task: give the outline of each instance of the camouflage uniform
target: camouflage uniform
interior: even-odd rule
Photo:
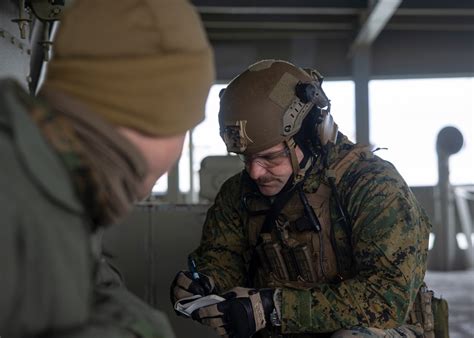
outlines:
[[[0,337],[46,337],[174,338],[173,333],[166,317],[159,312],[154,310],[126,290],[118,273],[100,257],[100,227],[95,227],[85,201],[98,201],[85,176],[80,176],[87,171],[87,167],[76,147],[78,143],[54,114],[10,80],[1,80],[0,85],[0,151],[2,158],[0,181],[0,206],[2,216],[0,226],[0,265],[2,269],[0,276]],[[45,140],[44,133],[56,139],[56,148],[51,147],[53,143]],[[38,119],[50,125],[48,130],[38,128]]]
[[[200,246],[193,254],[200,272],[212,276],[219,292],[239,285],[260,288],[264,287],[281,288],[281,332],[284,337],[316,337],[318,333],[332,333],[342,329],[357,327],[373,327],[386,330],[398,327],[407,321],[408,315],[422,283],[426,269],[428,248],[428,238],[431,226],[425,214],[407,185],[392,164],[370,153],[361,153],[348,167],[337,186],[338,196],[351,220],[350,239],[344,227],[333,193],[330,197],[330,223],[335,251],[337,255],[339,280],[326,280],[315,283],[288,283],[268,275],[259,264],[256,278],[248,280],[249,268],[255,247],[251,240],[259,230],[250,226],[255,218],[260,218],[260,227],[265,215],[255,216],[242,203],[244,193],[251,191],[256,198],[265,199],[243,172],[232,177],[225,182],[207,214]],[[304,192],[309,195],[315,192],[321,184],[327,183],[327,168],[336,163],[355,146],[340,132],[337,141],[327,156],[327,166],[320,156],[304,184]],[[292,213],[288,208],[297,206],[289,201],[280,213],[284,215]]]

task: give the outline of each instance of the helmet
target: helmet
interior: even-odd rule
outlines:
[[[322,76],[316,70],[304,70],[286,61],[274,60],[264,60],[254,64],[241,74],[235,78],[221,94],[219,116],[220,132],[229,152],[240,153],[247,155],[254,154],[283,142],[289,142],[301,129],[305,118],[311,112],[317,115],[316,123],[320,124],[329,113],[330,103],[321,87]]]

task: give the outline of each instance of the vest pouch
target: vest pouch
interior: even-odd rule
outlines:
[[[432,300],[432,309],[434,321],[434,338],[449,338],[448,312],[448,304],[446,300],[441,298],[433,297]]]
[[[299,274],[305,281],[309,282],[313,282],[317,281],[317,275],[313,266],[312,262],[314,258],[312,257],[310,249],[307,245],[302,244],[297,246],[293,248],[293,251],[299,273]]]
[[[290,276],[286,267],[286,264],[282,254],[282,249],[280,243],[271,242],[262,244],[263,246],[263,250],[270,266],[271,271],[280,279],[286,281],[290,280]]]
[[[283,246],[281,250],[282,256],[284,260],[288,273],[290,282],[291,281],[296,281],[299,275],[297,263],[294,256],[292,248],[291,248],[287,246]]]
[[[410,311],[407,323],[410,324],[420,326],[423,328],[423,338],[449,338],[448,321],[448,305],[446,300],[434,296],[434,292],[428,289],[424,283],[423,283],[418,293],[411,311]]]

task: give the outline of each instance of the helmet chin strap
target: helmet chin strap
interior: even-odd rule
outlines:
[[[290,159],[293,171],[293,180],[292,185],[296,185],[305,178],[307,172],[312,166],[313,161],[309,159],[312,157],[302,150],[304,156],[300,165],[296,152],[296,148],[297,144],[293,138],[289,138],[291,139],[285,141],[285,144],[289,150]]]

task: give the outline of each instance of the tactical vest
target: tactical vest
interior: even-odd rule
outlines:
[[[261,287],[287,287],[308,289],[316,284],[342,280],[348,278],[347,272],[339,271],[334,241],[332,237],[331,206],[331,197],[333,193],[328,181],[330,177],[334,179],[336,187],[350,165],[359,160],[361,156],[373,156],[368,147],[356,145],[353,149],[347,152],[341,159],[326,170],[325,175],[315,192],[305,194],[308,201],[319,221],[321,231],[316,231],[309,225],[309,221],[305,215],[304,208],[299,195],[295,192],[280,212],[271,233],[260,233],[266,214],[248,216],[249,243],[251,248],[255,248],[255,255],[258,260],[257,271],[257,278],[252,284]],[[252,203],[252,210],[263,210],[268,209],[268,205],[262,200],[255,199]]]
[[[367,146],[356,145],[341,158],[327,169],[324,176],[315,192],[305,194],[319,221],[322,230],[316,231],[308,227],[304,214],[304,209],[298,194],[294,194],[282,209],[276,221],[271,233],[260,233],[265,219],[265,210],[269,210],[269,205],[263,200],[256,199],[252,201],[252,210],[262,211],[248,216],[247,224],[250,248],[255,248],[255,255],[258,260],[256,280],[250,282],[252,287],[287,287],[303,289],[310,289],[316,284],[344,280],[352,277],[349,271],[339,271],[337,259],[337,247],[331,233],[333,225],[331,218],[331,205],[333,191],[327,182],[331,177],[337,187],[348,168],[354,163],[362,158],[370,158],[374,155]],[[433,297],[433,292],[423,284],[419,291],[412,309],[408,314],[407,323],[421,327],[425,338],[447,337],[448,328],[447,321],[447,304],[445,300]],[[258,337],[290,337],[307,338],[319,337],[319,334],[296,334],[280,335],[277,330],[265,330],[260,332]],[[432,307],[432,300],[436,306]]]

